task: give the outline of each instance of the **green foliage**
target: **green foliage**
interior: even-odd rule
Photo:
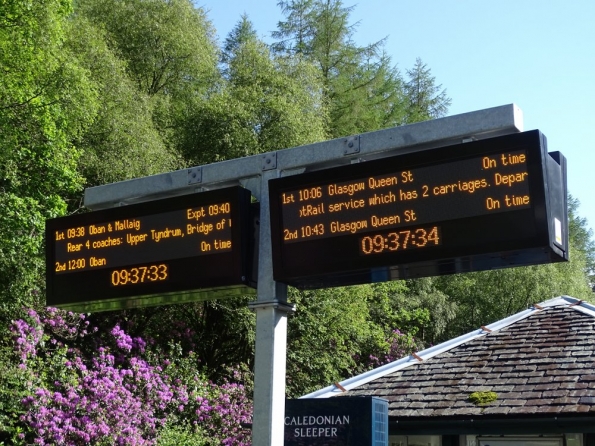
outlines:
[[[97,185],[174,170],[183,163],[166,147],[163,137],[153,123],[153,105],[148,95],[138,90],[126,72],[126,63],[117,57],[109,47],[107,33],[80,14],[75,14],[67,24],[68,38],[66,43],[73,57],[87,70],[96,90],[99,94],[100,101],[95,120],[77,140],[77,145],[84,151],[79,164],[79,169],[85,177],[88,185]]]
[[[398,328],[407,334],[415,336],[418,342],[425,345],[432,344],[443,338],[448,328],[457,316],[457,305],[450,297],[438,288],[435,278],[424,278],[413,280],[401,281],[375,285],[376,287],[384,290],[388,289],[389,307],[386,312],[396,316],[389,326],[393,328]],[[392,291],[396,284],[400,284],[403,290],[396,293]]]
[[[572,262],[512,268],[500,270],[462,274],[440,278],[438,287],[457,305],[457,317],[453,320],[444,334],[443,340],[465,333],[498,320],[525,309],[531,305],[561,295],[568,295],[583,299],[590,299],[592,294],[585,277],[583,262],[576,257]]]
[[[217,59],[212,35],[213,31],[203,10],[195,8],[189,0],[135,0],[124,2],[117,0],[77,0],[77,11],[106,30],[113,50],[120,58],[126,61],[126,69],[140,91],[151,96],[162,94],[177,97],[209,88],[215,76]]]
[[[387,338],[393,330],[397,329],[410,338],[410,345],[420,347],[418,340],[414,342],[414,337],[423,336],[425,330],[431,323],[431,306],[425,307],[419,300],[416,291],[412,290],[406,281],[393,281],[370,285],[372,295],[368,301],[370,320],[382,330]]]
[[[2,72],[0,79],[0,193],[0,203],[4,211],[0,217],[0,299],[1,305],[0,328],[21,305],[32,306],[38,304],[42,288],[44,219],[64,214],[67,199],[80,192],[82,181],[77,170],[77,163],[80,153],[72,143],[93,119],[97,108],[97,94],[87,77],[87,72],[71,60],[63,45],[65,20],[70,11],[70,2],[55,0],[28,2],[14,0],[0,4],[0,65]]]
[[[190,427],[181,426],[173,423],[168,423],[160,432],[155,446],[204,446],[209,444],[207,441],[205,434],[196,431]]]
[[[451,99],[446,95],[446,90],[442,89],[441,85],[436,85],[435,80],[426,64],[424,64],[420,58],[417,58],[414,66],[411,70],[407,70],[408,79],[405,83],[405,94],[407,98],[408,105],[406,109],[406,122],[409,123],[438,118],[445,116],[451,103]]]
[[[488,391],[477,391],[479,392],[474,392],[470,394],[468,398],[470,402],[476,405],[480,406],[484,406],[496,401],[498,397],[496,392]]]
[[[357,357],[365,356],[372,351],[378,352],[380,346],[387,348],[384,331],[370,320],[368,302],[371,297],[371,288],[367,286],[359,287],[337,288],[314,291],[300,291],[291,289],[291,301],[297,305],[297,313],[289,319],[287,362],[287,392],[289,397],[294,397],[350,376],[358,368]]]
[[[45,218],[42,206],[36,200],[26,197],[20,197],[13,193],[0,193],[0,205],[3,210],[0,214],[0,327],[6,331],[6,324],[13,318],[22,307],[37,303],[44,285],[41,278],[41,272],[44,266],[43,258],[40,254],[43,250],[43,235],[45,227]],[[59,209],[58,205],[64,203],[58,203],[55,208],[48,210],[55,212]]]
[[[193,338],[194,344],[192,348],[196,353],[202,364],[209,372],[209,378],[217,382],[232,378],[229,372],[229,367],[253,366],[255,331],[255,314],[247,307],[253,296],[243,298],[200,303],[184,310],[190,318],[180,317],[171,321],[185,321],[194,334]],[[252,378],[246,377],[243,381],[249,384]]]
[[[249,32],[241,31],[248,26],[245,21],[240,23],[227,42],[226,64],[224,70],[226,77],[217,91],[190,113],[180,146],[184,148],[185,157],[192,162],[200,164],[224,159],[235,158],[306,144],[325,139],[326,111],[320,92],[321,88],[314,67],[306,62],[271,56],[267,47]],[[238,41],[231,40],[234,35]]]
[[[220,76],[217,67],[218,54],[211,25],[202,8],[194,8],[190,0],[136,0],[125,2],[114,0],[78,0],[76,12],[90,23],[95,29],[90,37],[100,44],[92,45],[84,57],[88,64],[97,65],[97,54],[107,63],[97,66],[97,80],[105,94],[101,120],[87,136],[86,147],[94,147],[98,141],[102,147],[91,151],[85,165],[98,181],[110,181],[166,171],[182,167],[190,161],[180,157],[187,149],[179,144],[185,141],[184,135],[193,115],[205,100],[209,91],[215,90]],[[107,169],[114,162],[115,172]]]
[[[250,42],[254,42],[258,40],[257,34],[253,27],[253,25],[246,14],[243,14],[240,20],[229,34],[225,40],[221,55],[221,60],[223,64],[228,64],[240,50],[241,46]]]
[[[330,108],[330,133],[334,138],[374,130],[403,123],[405,103],[401,76],[396,66],[392,66],[391,59],[383,50],[384,40],[364,47],[355,45],[352,38],[356,27],[348,23],[353,7],[344,7],[341,0],[293,0],[287,2],[283,1],[279,3],[287,20],[279,23],[278,28],[272,35],[279,40],[272,46],[276,52],[311,61],[322,75],[325,96]]]
[[[8,345],[1,345],[0,351],[0,444],[4,444],[3,439],[11,442],[6,444],[18,444],[22,441],[17,437],[24,432],[19,420],[21,416],[26,412],[20,401],[31,393],[32,387],[29,383],[30,375],[27,371],[18,367],[18,359],[11,349]]]
[[[573,261],[575,256],[579,259],[584,259],[585,273],[589,280],[590,286],[595,286],[595,243],[593,240],[593,232],[588,226],[587,220],[579,216],[578,209],[580,204],[577,198],[569,196],[568,201],[569,223],[569,234],[570,242],[573,247]]]

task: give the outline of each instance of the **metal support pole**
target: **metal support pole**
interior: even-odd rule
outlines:
[[[260,234],[258,284],[257,301],[250,304],[250,308],[256,312],[256,319],[254,403],[252,437],[252,446],[282,446],[284,441],[285,385],[286,361],[287,315],[295,310],[295,306],[287,303],[287,286],[273,280],[268,192],[268,180],[278,175],[278,170],[268,170],[262,174],[260,192]]]
[[[256,314],[256,326],[254,404],[252,432],[252,446],[282,446],[284,441],[285,385],[287,324],[287,313],[294,310],[289,304],[281,305],[275,302],[271,302],[255,308]]]

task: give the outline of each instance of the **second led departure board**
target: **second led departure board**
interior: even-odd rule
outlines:
[[[270,181],[271,226],[275,280],[303,288],[315,288],[454,273],[568,260],[568,244],[565,159],[559,152],[548,154],[545,138],[538,130],[396,156],[277,179]]]
[[[250,245],[252,238],[250,211],[250,192],[240,187],[233,187],[47,220],[46,225],[47,267],[47,305],[79,310],[106,310],[151,304],[163,304],[246,292],[250,282]]]

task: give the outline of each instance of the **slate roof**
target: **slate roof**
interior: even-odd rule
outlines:
[[[543,303],[510,317],[468,334],[363,374],[305,396],[302,398],[323,398],[335,396],[375,396],[389,400],[389,416],[401,419],[472,416],[474,418],[565,414],[595,415],[595,306],[564,296]],[[479,391],[494,391],[498,399],[486,406],[478,406],[469,401],[469,394]]]

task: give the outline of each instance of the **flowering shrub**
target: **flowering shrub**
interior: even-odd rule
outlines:
[[[380,354],[371,354],[364,360],[356,356],[356,360],[365,371],[397,360],[412,353],[418,347],[414,338],[410,335],[404,333],[397,329],[394,329],[387,338],[388,349]]]
[[[19,439],[41,445],[132,445],[175,444],[176,438],[193,438],[194,444],[215,445],[249,445],[249,433],[241,425],[251,421],[251,405],[243,385],[227,382],[219,386],[206,381],[196,370],[197,361],[192,353],[183,356],[180,348],[172,347],[169,352],[149,351],[144,339],[130,337],[119,325],[115,326],[96,348],[95,354],[86,357],[79,347],[90,333],[95,333],[85,316],[50,309],[43,317],[33,311],[29,311],[27,320],[14,321],[11,329],[20,370],[27,375],[26,388],[27,397],[22,398],[23,412],[19,419],[22,425],[18,435]],[[159,440],[162,432],[165,440]]]

